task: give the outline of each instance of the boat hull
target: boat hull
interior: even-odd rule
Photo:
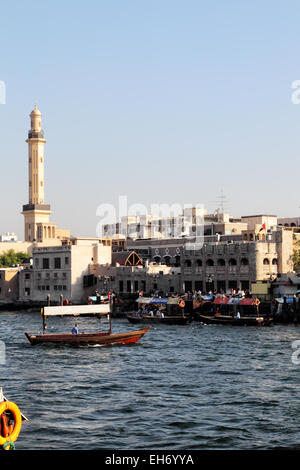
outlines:
[[[145,323],[152,324],[166,324],[170,325],[173,324],[182,325],[189,324],[192,320],[191,316],[181,316],[183,315],[175,316],[166,316],[162,318],[161,317],[149,316],[138,317],[131,315],[127,315],[127,318],[130,323],[137,324],[141,324]]]
[[[45,334],[37,336],[26,333],[25,334],[27,338],[32,345],[35,345],[43,343],[49,343],[77,345],[101,345],[105,346],[117,343],[122,344],[128,344],[136,342],[149,331],[150,327],[148,327],[143,329],[135,331],[122,333],[112,334],[99,332],[95,333],[83,333],[75,335],[73,334]]]
[[[270,326],[272,323],[272,319],[268,319],[261,317],[258,318],[254,317],[246,317],[236,318],[228,316],[213,316],[197,315],[197,319],[207,324],[219,324],[235,326]]]

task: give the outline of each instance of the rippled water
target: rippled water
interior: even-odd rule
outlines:
[[[16,402],[29,421],[23,424],[21,433],[16,443],[17,449],[114,449],[118,450],[163,449],[193,450],[206,449],[300,449],[299,421],[300,415],[300,366],[292,363],[292,341],[300,338],[300,328],[292,325],[278,325],[268,328],[217,326],[208,326],[195,322],[187,326],[156,325],[134,346],[87,347],[53,346],[46,345],[30,346],[23,331],[38,332],[41,328],[41,316],[37,313],[2,313],[0,315],[0,338],[6,344],[6,365],[0,365],[0,384],[11,401]],[[48,321],[49,332],[59,328],[61,332],[69,332],[74,322],[73,318],[57,318]],[[81,330],[99,329],[99,319],[75,318]],[[137,329],[125,319],[113,320],[113,332]]]

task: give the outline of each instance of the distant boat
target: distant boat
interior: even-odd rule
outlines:
[[[140,323],[157,324],[172,324],[183,325],[191,323],[192,319],[192,315],[166,315],[163,317],[154,316],[146,315],[137,316],[133,314],[129,314],[128,313],[127,318],[130,323],[136,324]]]
[[[110,307],[110,304],[94,304],[96,305],[73,306],[45,307],[42,309],[43,327],[43,334],[39,335],[36,335],[25,332],[26,337],[32,345],[35,345],[43,343],[50,343],[76,345],[100,345],[104,346],[117,343],[120,344],[127,344],[136,342],[149,331],[150,327],[139,330],[112,334]],[[90,314],[100,315],[109,315],[109,330],[105,332],[96,332],[72,334],[46,334],[46,316],[63,315],[82,315]]]
[[[271,318],[259,317],[243,317],[237,318],[232,316],[222,315],[216,315],[212,316],[204,315],[198,315],[198,319],[204,323],[209,324],[218,324],[236,326],[270,326],[273,321]]]

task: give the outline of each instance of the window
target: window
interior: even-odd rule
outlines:
[[[49,269],[49,258],[43,258],[43,269]]]
[[[66,272],[63,272],[63,278],[66,278],[67,276]]]
[[[65,257],[65,265],[69,265],[69,257]]]
[[[223,259],[218,259],[217,263],[219,267],[220,266],[225,266],[225,260]]]
[[[206,262],[206,266],[214,266],[214,261],[212,259],[208,259]]]
[[[28,279],[26,280],[30,279],[30,274],[28,273],[25,274],[25,279]]]
[[[237,263],[236,259],[231,258],[229,261],[229,265],[232,266],[236,266],[237,264]]]
[[[55,258],[54,259],[54,268],[56,269],[60,269],[61,267],[61,258],[57,257]]]
[[[270,264],[268,259],[266,257],[263,261],[264,266],[265,265],[269,265]]]
[[[25,296],[29,296],[30,294],[30,288],[25,288]]]
[[[54,285],[54,290],[58,290],[58,286],[56,285]]]
[[[63,285],[63,290],[66,290],[67,289],[66,285]]]
[[[123,280],[120,280],[119,283],[119,292],[123,292],[124,286]]]
[[[129,280],[127,280],[127,292],[129,292],[130,294],[131,290],[131,281]]]
[[[246,258],[242,258],[241,261],[241,265],[243,265],[244,266],[249,265],[249,260]]]
[[[278,265],[278,261],[275,257],[272,261],[272,265]]]
[[[137,292],[138,290],[138,281],[134,281],[134,291]]]
[[[39,259],[37,258],[35,258],[35,267],[38,268],[39,264]]]

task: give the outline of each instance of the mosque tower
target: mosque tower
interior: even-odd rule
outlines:
[[[25,228],[24,233],[25,235],[24,240],[29,242],[42,241],[51,238],[55,238],[55,224],[50,223],[50,213],[51,215],[50,205],[45,205],[44,200],[44,149],[46,141],[44,138],[44,133],[42,129],[42,115],[35,104],[34,110],[30,113],[31,128],[28,133],[28,138],[26,142],[28,145],[28,179],[29,199],[28,204],[24,205],[22,213],[24,217]]]

